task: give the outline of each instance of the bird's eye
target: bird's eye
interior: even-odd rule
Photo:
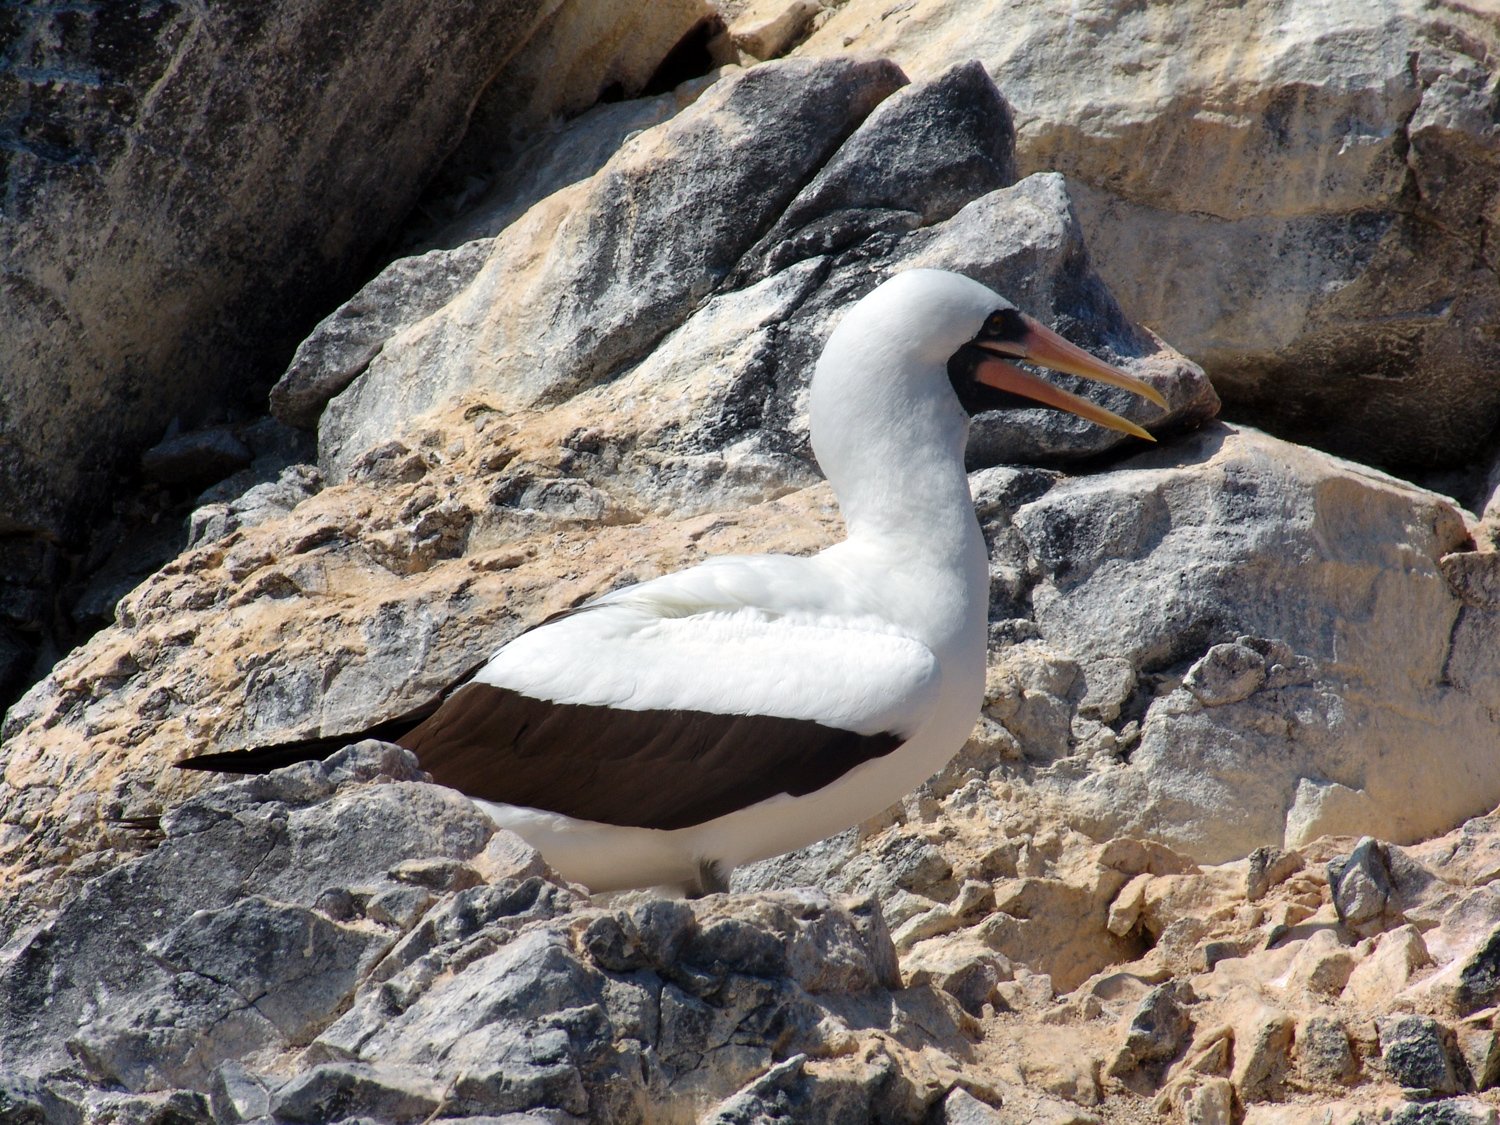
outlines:
[[[996,310],[987,317],[977,339],[997,341],[1019,342],[1027,331],[1027,327],[1019,311],[1013,308]]]

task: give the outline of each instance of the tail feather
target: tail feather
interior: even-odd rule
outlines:
[[[362,730],[263,746],[199,754],[174,763],[177,768],[210,772],[251,775],[262,774],[300,762],[322,760],[351,743],[371,738],[387,742],[396,742],[434,713],[452,691],[469,680],[482,664],[470,668],[431,699],[403,714]]]

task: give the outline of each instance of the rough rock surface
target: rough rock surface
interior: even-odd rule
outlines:
[[[256,524],[221,508],[199,514],[197,544],[120,603],[117,624],[67,660],[6,717],[2,861],[40,893],[52,893],[42,871],[72,862],[103,841],[130,846],[119,825],[156,812],[197,783],[162,768],[195,748],[354,732],[418,705],[524,626],[593,592],[732,549],[808,551],[829,542],[833,512],[808,458],[802,401],[813,360],[838,310],[898,267],[937,264],[966,269],[1156,383],[1173,403],[1162,432],[1199,422],[1216,404],[1199,371],[1126,321],[1091,272],[1061,178],[1037,175],[1010,186],[1007,107],[978,67],[964,66],[911,86],[888,63],[780,63],[730,77],[677,116],[637,137],[592,178],[545,200],[491,243],[491,262],[450,302],[390,337],[323,415],[321,458],[333,483],[278,518],[258,503]],[[674,198],[645,155],[662,150],[694,170],[722,168],[746,187],[739,205],[760,207],[737,165],[743,146],[780,137],[806,163],[805,184],[758,221],[768,236],[752,247],[726,212],[737,201],[694,189]],[[975,454],[1068,457],[1107,452],[1123,439],[1051,412],[1030,409],[986,415],[977,428]],[[933,177],[930,210],[892,215],[887,190],[910,182],[915,164]],[[550,334],[549,362],[500,347],[517,322]],[[542,237],[560,208],[568,222],[617,232],[576,242]],[[335,315],[302,352],[341,357],[342,319]],[[626,289],[608,271],[614,260],[637,261],[645,282]],[[823,104],[798,134],[779,129],[786,115],[804,112],[816,93]],[[680,281],[651,264],[698,262]],[[528,278],[514,275],[515,255],[541,260]],[[650,346],[649,356],[620,372],[621,356]],[[1150,421],[1155,408],[1134,402],[1120,407]],[[418,283],[412,301],[425,310],[430,292]],[[397,324],[405,306],[368,322]],[[697,242],[664,219],[672,211]]]
[[[74,569],[88,564],[98,520],[135,490],[134,460],[178,421],[189,431],[262,408],[264,391],[306,331],[363,276],[369,254],[391,238],[462,138],[497,137],[594,100],[606,82],[637,94],[676,41],[704,15],[702,3],[656,4],[644,20],[638,5],[531,0],[433,5],[402,0],[209,3],[10,4],[0,14],[0,492],[0,700],[9,703],[36,650],[93,623],[55,621],[54,600]],[[506,84],[529,86],[525,106],[500,91]],[[466,133],[477,100],[481,107],[484,129]]]
[[[1325,871],[1348,870],[1372,843],[1324,837],[1277,857],[1257,884],[1249,861],[1205,867],[1163,846],[1122,837],[1100,844],[1058,825],[1047,810],[1017,792],[982,794],[972,779],[938,798],[935,786],[862,830],[854,859],[824,870],[829,889],[756,890],[685,902],[638,891],[594,902],[550,873],[539,856],[453,792],[426,783],[404,750],[365,741],[329,759],[210,789],[175,808],[151,852],[102,872],[53,912],[9,933],[0,951],[0,1102],[5,1121],[401,1122],[523,1114],[546,1121],[780,1120],[989,1122],[1212,1121],[1493,1121],[1500,1090],[1500,1030],[1494,1026],[1500,922],[1500,819],[1484,816],[1415,849],[1382,844],[1399,910],[1365,936],[1343,925]]]
[[[1214,143],[1239,135],[1222,98],[1139,100],[1128,64],[1090,95],[1114,110],[1064,126],[1044,106],[1085,88],[1047,68],[1054,17],[1010,5],[1037,36],[997,57],[1000,30],[921,1],[882,8],[750,1],[680,44],[746,62],[792,49],[810,57],[723,70],[499,146],[517,160],[443,201],[390,264],[305,339],[275,398],[284,420],[318,428],[317,466],[275,460],[244,427],[174,434],[152,464],[196,491],[201,474],[257,459],[199,497],[188,548],[118,602],[115,624],[67,658],[6,716],[0,735],[0,1120],[52,1122],[549,1120],[1061,1122],[1494,1121],[1500,1072],[1500,832],[1492,714],[1500,697],[1500,570],[1493,526],[1443,496],[1242,426],[1211,423],[1218,401],[1199,369],[1123,314],[1083,247],[1101,192],[1146,192],[1093,174],[1084,142],[1164,136],[1186,105],[1201,117],[1155,190],[1191,194]],[[971,485],[992,552],[991,667],[984,716],[952,766],[899,806],[829,842],[735,873],[735,893],[682,904],[645,891],[591,903],[456,795],[425,783],[399,751],[367,742],[321,764],[217,788],[168,764],[207,748],[352,732],[422,701],[524,626],[608,588],[730,551],[816,551],[837,533],[837,514],[808,457],[803,395],[813,358],[840,310],[897,268],[960,268],[1163,390],[1171,411],[1104,394],[1163,438],[1152,450],[1041,410],[997,412],[975,425]],[[1364,205],[1399,243],[1421,212],[1350,172],[1400,159],[1426,177],[1414,135],[1391,142],[1379,113],[1309,139],[1292,126],[1364,102],[1359,84],[1307,91],[1287,109],[1285,141],[1233,152],[1270,171],[1346,137],[1357,151],[1330,156],[1322,218]],[[1197,9],[1074,9],[1070,52],[1135,42],[1148,81],[1173,69],[1161,47]],[[1229,60],[1244,69],[1308,58],[1301,9],[1280,9],[1287,51]],[[1355,13],[1319,40],[1346,67],[1372,17]],[[1491,78],[1453,62],[1454,77],[1417,78],[1430,105]],[[1243,198],[1225,223],[1289,222],[1283,201]],[[1383,27],[1410,32],[1467,14],[1394,8]],[[887,42],[910,69],[830,48],[840,28],[853,45]],[[620,88],[652,91],[645,34]],[[1372,339],[1328,288],[1326,309],[1356,341]],[[1450,60],[1488,57],[1478,32],[1447,41]],[[1473,330],[1459,304],[1424,341]],[[1003,97],[970,52],[1015,71]],[[590,25],[565,5],[539,35]],[[1484,195],[1473,152],[1451,170]],[[1189,296],[1205,308],[1214,290],[1200,272]],[[1476,117],[1443,135],[1487,136]],[[1183,265],[1163,251],[1152,278]]]
[[[1017,110],[1019,168],[1063,170],[1077,183],[1076,202],[1100,270],[1128,312],[1205,366],[1236,418],[1344,455],[1387,466],[1458,465],[1480,453],[1500,422],[1500,384],[1493,378],[1500,296],[1495,230],[1500,218],[1499,26],[1492,5],[1461,0],[1321,4],[1303,0],[1147,5],[1120,2],[951,4],[943,0],[850,0],[815,20],[795,55],[867,51],[894,58],[914,77],[980,58]],[[742,29],[763,20],[772,5],[755,5]]]

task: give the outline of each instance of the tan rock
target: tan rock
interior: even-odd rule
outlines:
[[[1080,1043],[1077,1035],[1069,1029],[1040,1027],[1025,1037],[1020,1067],[1026,1086],[1056,1095],[1078,1105],[1096,1106],[1103,1100],[1100,1081],[1101,1062],[1091,1049],[1092,1045]]]
[[[1249,993],[1241,993],[1227,1004],[1222,1013],[1234,1028],[1233,1061],[1230,1078],[1241,1100],[1247,1103],[1277,1098],[1290,1065],[1290,1054],[1296,1023],[1286,1011],[1269,1005]]]
[[[1305,1083],[1316,1085],[1332,1083],[1351,1083],[1359,1074],[1359,1066],[1345,1028],[1337,1019],[1327,1015],[1317,1014],[1300,1019],[1295,1030],[1295,1060],[1298,1077]]]
[[[1119,937],[1125,937],[1136,927],[1145,906],[1147,885],[1154,877],[1143,874],[1135,877],[1125,886],[1110,905],[1107,926],[1109,932]]]
[[[1432,963],[1423,939],[1414,925],[1407,925],[1377,936],[1373,951],[1353,969],[1343,990],[1343,998],[1364,1012],[1372,1013],[1386,1011],[1411,981],[1416,971]]]
[[[1356,954],[1341,943],[1336,933],[1330,930],[1319,930],[1302,943],[1287,973],[1277,982],[1287,993],[1289,997],[1337,997],[1343,992],[1358,961]]]
[[[1484,5],[1340,4],[1333,10],[1285,0],[1258,0],[1227,10],[1208,3],[1079,11],[1042,3],[962,5],[916,0],[894,9],[879,0],[852,0],[815,31],[797,53],[862,50],[895,57],[911,74],[977,56],[1002,83],[1018,114],[1018,160],[1024,169],[1057,168],[1084,184],[1079,206],[1103,270],[1132,312],[1214,369],[1227,395],[1264,418],[1366,459],[1399,455],[1384,435],[1412,410],[1433,409],[1434,428],[1420,448],[1442,457],[1445,449],[1479,450],[1496,416],[1500,390],[1485,387],[1486,358],[1470,335],[1500,308],[1500,284],[1475,251],[1500,216],[1500,169],[1489,105],[1499,31]],[[1402,328],[1365,321],[1372,308],[1411,315]],[[1422,185],[1422,213],[1407,214],[1401,195],[1411,180]],[[1465,416],[1450,426],[1436,419],[1451,409]],[[1387,381],[1369,375],[1382,369],[1403,374]]]
[[[971,1015],[982,1016],[985,1003],[991,1003],[997,984],[1014,978],[1014,968],[1008,960],[971,936],[962,939],[932,940],[919,943],[901,959],[902,971],[908,986],[932,985],[948,993]]]
[[[1155,1104],[1157,1112],[1183,1125],[1229,1125],[1233,1122],[1234,1088],[1227,1078],[1193,1075],[1188,1078],[1169,1085],[1158,1098]]]

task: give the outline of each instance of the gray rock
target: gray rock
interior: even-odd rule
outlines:
[[[941,1125],[1005,1125],[1006,1119],[1002,1113],[974,1096],[962,1087],[955,1087],[942,1102]]]
[[[141,470],[148,479],[171,485],[202,485],[218,480],[249,465],[253,458],[251,451],[229,428],[220,426],[170,436],[142,453],[140,461]]]
[[[1391,1077],[1405,1088],[1424,1092],[1429,1096],[1445,1096],[1459,1093],[1470,1085],[1466,1068],[1458,1054],[1452,1031],[1431,1018],[1413,1015],[1391,1016],[1377,1021],[1382,1059]]]
[[[1329,861],[1328,876],[1332,897],[1340,922],[1363,937],[1404,923],[1404,916],[1389,910],[1393,888],[1387,849],[1371,837],[1362,838],[1350,855]]]
[[[1246,878],[1246,899],[1251,902],[1259,901],[1273,887],[1304,867],[1303,857],[1298,852],[1283,852],[1279,849],[1268,847],[1254,849],[1249,856]]]
[[[364,370],[389,337],[440,308],[472,280],[488,256],[489,248],[482,240],[395,261],[330,314],[300,343],[289,367],[269,393],[272,414],[285,423],[305,429],[314,429],[324,406]]]
[[[1164,452],[1141,453],[1113,473],[1064,479],[1014,507],[997,506],[984,522],[1002,577],[992,595],[1002,613],[1025,612],[1037,640],[997,651],[995,669],[1027,692],[1018,712],[999,695],[986,708],[1037,756],[1039,783],[1066,798],[1089,833],[1155,835],[1198,860],[1221,861],[1266,845],[1291,849],[1319,835],[1379,833],[1400,843],[1420,839],[1489,808],[1500,796],[1500,771],[1487,753],[1489,695],[1500,682],[1500,668],[1485,645],[1497,618],[1460,602],[1437,564],[1468,533],[1452,502],[1367,470],[1301,451],[1248,430],[1210,427]],[[1075,687],[1046,687],[1049,681],[1076,683],[1075,669],[1105,658],[1124,659],[1135,669],[1138,687],[1095,750],[1088,750]],[[1214,681],[1209,708],[1183,682],[1193,665],[1218,644],[1230,645],[1249,671]],[[1079,776],[1052,764],[1082,753],[1112,753],[1116,766]],[[1024,721],[1045,708],[1056,714],[1039,737],[1042,724]],[[1448,675],[1452,686],[1433,693],[1420,686]],[[1265,676],[1259,688],[1234,701],[1257,677],[1257,658]],[[1203,691],[1215,657],[1192,680]]]
[[[1461,967],[1455,991],[1455,999],[1460,1015],[1467,1015],[1495,1004],[1500,998],[1500,927],[1496,927],[1475,952],[1470,954]]]
[[[1175,981],[1152,989],[1140,1003],[1127,1028],[1124,1042],[1110,1065],[1109,1074],[1120,1078],[1142,1067],[1159,1069],[1177,1057],[1190,1043],[1194,1024],[1187,1008],[1198,999],[1186,981]]]
[[[56,1083],[36,1081],[0,1071],[0,1119],[11,1125],[83,1125],[83,1109],[74,1099],[64,1096]]]
[[[1010,109],[980,64],[971,62],[957,65],[936,78],[901,89],[881,103],[788,206],[756,247],[748,252],[733,280],[740,285],[812,257],[837,253],[877,236],[897,234],[947,219],[972,200],[1015,182],[1014,129]]]
[[[279,1121],[316,1125],[353,1116],[365,1116],[394,1125],[412,1125],[429,1120],[445,1100],[443,1086],[422,1073],[388,1066],[375,1068],[355,1063],[338,1063],[316,1066],[281,1086],[271,1099],[271,1115]]]
[[[228,1122],[234,1125],[269,1115],[271,1100],[271,1082],[248,1071],[238,1060],[227,1060],[217,1069],[209,1086],[210,1107],[216,1121]]]
[[[401,362],[381,362],[389,348],[325,412],[320,428],[320,456],[337,477],[396,422],[441,401],[463,385],[501,387],[524,401],[555,401],[640,360],[718,284],[807,179],[879,101],[905,81],[893,64],[839,60],[816,63],[777,63],[754,69],[715,86],[687,110],[623,147],[588,183],[585,197],[566,209],[559,228],[547,234],[546,264],[513,276],[511,263],[533,255],[526,223],[514,226],[498,239],[481,276],[492,284],[469,286],[465,301],[488,303],[501,278],[507,289],[502,319],[452,342],[442,365],[413,383]],[[525,357],[508,368],[475,371],[466,358],[479,350],[500,354],[525,340]]]
[[[296,464],[282,468],[273,480],[254,484],[229,501],[208,503],[194,510],[190,516],[186,548],[190,550],[209,541],[223,538],[241,528],[254,526],[291,511],[304,500],[321,490],[323,483],[321,475],[313,465]]]
[[[1313,1016],[1298,1024],[1295,1036],[1295,1046],[1298,1069],[1305,1079],[1318,1083],[1352,1083],[1358,1074],[1359,1066],[1354,1056],[1345,1027],[1335,1018],[1324,1016]]]
[[[1496,1114],[1493,1108],[1475,1099],[1465,1098],[1453,1098],[1432,1102],[1414,1102],[1405,1104],[1395,1112],[1391,1118],[1392,1125],[1494,1125]]]
[[[457,794],[420,784],[379,784],[381,778],[416,776],[405,752],[370,744],[342,752],[326,763],[311,763],[214,789],[182,805],[162,822],[167,837],[155,851],[87,883],[53,920],[5,947],[0,968],[0,1047],[22,1074],[38,1075],[66,1065],[65,1043],[82,1027],[78,1044],[94,1073],[137,1088],[159,1073],[180,1073],[206,1083],[208,1072],[252,1042],[278,1044],[311,1032],[341,1005],[356,972],[395,938],[339,925],[307,910],[329,885],[369,885],[402,860],[431,856],[466,860],[479,853],[495,830],[491,822]],[[313,934],[328,947],[306,964],[301,956]],[[211,938],[222,931],[237,936],[221,950]],[[279,979],[287,991],[266,999],[265,987]],[[274,949],[298,952],[277,960]]]
[[[371,6],[324,0],[316,3],[151,8],[27,9],[10,20],[0,57],[9,155],[2,174],[8,215],[0,246],[11,281],[0,304],[0,336],[7,341],[0,465],[0,532],[78,542],[127,479],[118,475],[179,416],[189,428],[216,421],[227,405],[254,403],[256,388],[309,327],[309,311],[354,280],[364,255],[392,231],[460,134],[476,95],[528,37],[544,5],[521,0],[446,15],[400,2]]]
[[[1266,662],[1262,654],[1245,644],[1229,643],[1212,646],[1189,670],[1184,680],[1184,686],[1203,704],[1210,707],[1239,702],[1246,699],[1264,683],[1266,678]]]

